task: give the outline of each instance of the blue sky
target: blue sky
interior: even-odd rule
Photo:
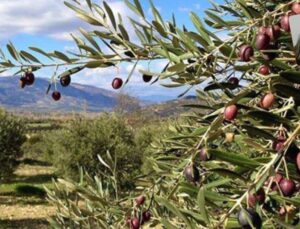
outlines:
[[[74,45],[70,38],[69,33],[76,33],[79,27],[86,27],[85,23],[79,20],[73,12],[64,6],[63,0],[0,0],[0,13],[1,17],[0,24],[0,44],[3,49],[8,41],[12,41],[18,49],[25,49],[30,46],[34,46],[39,47],[47,51],[58,50],[64,51],[73,49]],[[189,12],[193,11],[203,18],[203,12],[210,4],[208,0],[152,0],[158,8],[164,19],[171,19],[172,13],[175,14],[178,24],[185,24],[188,28],[192,28],[192,24],[189,20]],[[130,69],[131,65],[121,65],[119,72],[115,69],[106,69],[86,70],[73,77],[73,81],[84,84],[88,84],[109,89],[111,89],[110,84],[111,80],[118,74],[125,79]],[[136,72],[133,80],[121,90],[134,96],[154,98],[161,96],[161,98],[176,97],[184,88],[170,90],[157,85],[146,85],[142,82],[140,74]],[[119,12],[123,15],[127,15],[132,16],[132,14],[125,6],[122,0],[107,0],[112,6],[113,10]],[[50,77],[53,69],[47,69],[36,74],[41,77]],[[151,17],[148,0],[141,0],[147,15],[147,17]],[[162,68],[164,63],[159,62],[151,63],[151,68]],[[142,68],[143,64],[138,67]]]

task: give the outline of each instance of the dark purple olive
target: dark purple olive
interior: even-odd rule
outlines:
[[[29,86],[33,84],[35,80],[35,78],[34,74],[30,72],[26,72],[24,76],[26,84],[27,85]]]
[[[192,64],[196,62],[196,61],[192,59],[188,59],[187,62],[190,64]]]
[[[250,207],[255,207],[256,203],[260,204],[260,205],[264,203],[265,201],[265,193],[263,188],[260,188],[257,192],[251,193],[248,195],[248,203]]]
[[[134,53],[131,51],[126,51],[124,54],[127,56],[132,58],[135,57]]]
[[[277,53],[275,52],[270,51],[272,50],[276,50],[278,47],[276,45],[272,44],[270,45],[263,51],[263,56],[262,54],[263,59],[267,61],[271,61],[277,57]],[[265,50],[269,50],[268,52],[264,52]]]
[[[289,146],[286,151],[285,157],[287,161],[292,163],[296,163],[297,157],[298,152],[300,152],[300,150],[297,145],[293,142],[289,145]]]
[[[264,50],[269,46],[271,38],[270,40],[270,37],[266,34],[259,34],[256,38],[256,48],[259,50]]]
[[[26,85],[26,79],[23,77],[21,77],[19,81],[19,84],[21,88],[24,88]]]
[[[192,165],[188,165],[184,170],[184,175],[186,179],[190,182],[198,182],[200,178],[200,174],[198,169],[197,168],[194,164],[190,164]]]
[[[63,76],[60,78],[60,82],[61,86],[65,87],[69,86],[71,82],[71,78],[70,75],[65,75],[67,76]]]
[[[52,96],[53,100],[58,101],[59,101],[61,97],[61,93],[58,91],[54,91],[52,94]]]
[[[151,81],[152,79],[152,75],[148,75],[144,74],[143,77],[143,81],[147,83]]]
[[[123,83],[123,80],[120,78],[116,78],[112,81],[112,85],[113,89],[117,89],[116,90],[122,87]]]
[[[151,217],[151,215],[150,211],[144,211],[142,214],[142,219],[141,223],[143,224],[149,221],[150,221]]]
[[[289,180],[289,179],[284,178],[280,181],[279,186],[281,191],[284,196],[292,196],[296,189],[296,185],[294,181],[293,180]]]
[[[276,25],[272,26],[271,26],[267,28],[266,33],[272,41],[276,41],[280,36],[281,32],[280,26]]]
[[[284,147],[284,144],[286,140],[285,138],[280,136],[281,137],[277,137],[279,138],[275,140],[272,145],[273,150],[277,151],[281,151]]]
[[[282,16],[280,21],[280,25],[283,30],[287,32],[290,32],[290,28],[289,17],[295,14],[293,13],[288,13],[290,14],[286,14]]]
[[[237,218],[239,223],[243,229],[251,229],[252,227],[252,226],[256,229],[260,229],[262,225],[262,221],[259,215],[255,210],[251,208],[246,208],[248,209],[241,209],[238,214]]]
[[[251,56],[252,58],[254,54],[254,50],[252,46],[248,45],[243,45],[240,49],[239,54],[240,60],[245,62],[249,62],[251,60]]]
[[[300,152],[298,152],[296,159],[296,164],[299,171],[300,171]]]
[[[206,149],[204,148],[203,148],[199,151],[199,155],[200,161],[208,161],[210,158]]]
[[[235,77],[231,77],[228,81],[230,83],[237,86],[238,84],[239,86],[239,79]]]

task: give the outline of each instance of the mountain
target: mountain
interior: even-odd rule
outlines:
[[[196,96],[189,95],[181,98],[180,99],[176,99],[165,101],[158,103],[152,104],[145,106],[140,110],[131,112],[129,112],[129,116],[134,116],[134,114],[139,115],[143,117],[147,117],[147,116],[151,117],[162,118],[177,117],[184,113],[191,112],[195,112],[200,113],[198,112],[206,113],[206,111],[202,109],[200,109],[194,106],[195,105],[207,105],[205,101],[203,101],[199,100]]]
[[[175,99],[176,97],[176,95],[171,96],[165,95],[153,95],[149,96],[139,96],[138,98],[143,101],[147,101],[149,105],[150,104],[154,104],[170,101]]]
[[[62,96],[60,101],[56,102],[52,99],[51,94],[55,87],[53,85],[48,95],[46,93],[49,83],[49,79],[40,78],[36,78],[34,85],[21,89],[19,83],[19,77],[0,77],[0,108],[2,107],[8,110],[18,112],[49,113],[58,112],[56,113],[88,111],[89,112],[97,112],[110,111],[114,109],[118,102],[118,93],[113,92],[105,89],[92,86],[73,83],[69,86],[64,88],[57,81],[57,89],[61,92]],[[190,110],[181,106],[189,103],[193,100],[196,101],[196,96],[189,96],[179,99],[172,99],[173,97],[164,100],[160,95],[155,103],[153,100],[153,95],[150,99],[138,99],[132,98],[142,106],[142,110],[147,113],[151,113],[160,117],[172,116]],[[122,105],[131,110],[126,103]]]
[[[53,84],[51,90],[47,96],[46,91],[50,82],[47,79],[37,78],[33,86],[26,87],[22,90],[19,85],[19,77],[0,77],[0,107],[3,107],[9,110],[20,111],[43,112],[53,112],[57,111],[61,112],[80,111],[96,112],[113,110],[117,103],[117,94],[108,90],[91,86],[83,85],[72,83],[69,87],[63,88],[57,82],[57,89],[61,92],[62,96],[61,100],[57,102],[53,101],[51,94],[54,87]]]

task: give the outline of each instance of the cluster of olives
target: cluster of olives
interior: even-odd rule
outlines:
[[[250,208],[245,209],[241,209],[237,215],[238,221],[243,228],[252,228],[251,225],[255,228],[261,228],[262,222],[262,221],[258,213],[252,208],[256,206],[256,203],[262,204],[265,200],[265,193],[263,189],[260,189],[259,191],[252,193],[249,194],[248,199],[248,203],[250,207]],[[198,169],[195,164],[192,163],[185,168],[184,173],[185,178],[190,182],[195,183],[199,182],[200,178],[200,174]],[[207,150],[203,148],[199,151],[199,155],[200,161],[206,161],[211,159],[207,152]]]
[[[35,79],[35,75],[32,72],[28,71],[29,72],[25,72],[21,77],[19,81],[20,83],[20,87],[23,88],[26,86],[30,86],[34,84]],[[66,87],[70,85],[71,81],[71,76],[69,75],[65,75],[61,77],[60,78],[60,83],[62,87]],[[61,98],[61,93],[58,91],[56,90],[52,92],[52,97],[54,101],[59,101]]]
[[[60,78],[60,83],[62,87],[66,87],[70,85],[71,81],[71,77],[70,75],[66,75],[61,77]],[[61,93],[59,91],[55,91],[52,93],[52,97],[55,101],[59,101],[61,97]]]
[[[254,210],[257,204],[261,205],[265,203],[266,196],[264,188],[260,188],[259,190],[249,192],[248,195],[247,201],[249,208],[245,209],[241,209],[238,214],[238,220],[240,224],[243,228],[252,228],[251,225],[255,228],[261,228],[262,222],[260,217],[258,213]],[[283,177],[280,173],[275,176],[270,178],[265,182],[265,186],[270,185],[272,191],[278,191],[282,195],[286,197],[290,197],[294,195],[297,190],[296,182],[291,179]],[[195,163],[190,163],[184,170],[184,175],[187,181],[194,183],[200,182],[200,172]],[[238,107],[234,104],[226,107],[224,113],[224,119],[227,121],[233,121],[237,117],[238,111]],[[273,142],[272,146],[273,150],[280,152],[283,150],[286,138],[280,136]],[[297,146],[294,145],[289,147],[287,154],[297,155],[296,164],[300,172],[300,151]],[[206,149],[203,148],[198,151],[200,161],[207,161],[211,159],[211,157]],[[260,106],[269,107],[270,105],[267,98],[271,97],[270,101],[274,99],[272,94],[267,94],[261,101],[262,105]],[[234,142],[234,133],[226,133],[226,142]],[[285,207],[280,208],[281,216],[285,208]],[[272,184],[269,183],[272,181]]]
[[[22,75],[19,82],[22,89],[23,88],[26,86],[30,86],[34,84],[33,83],[35,82],[35,77],[33,73],[31,72],[25,72],[24,75]]]
[[[276,100],[275,96],[272,92],[268,92],[262,97],[260,101],[259,106],[264,109],[269,109],[272,107]],[[238,113],[238,109],[237,105],[233,104],[226,106],[224,112],[224,119],[227,121],[232,121],[237,117]]]
[[[238,215],[238,220],[240,224],[243,228],[251,228],[251,223],[254,228],[261,228],[261,220],[259,215],[254,209],[257,204],[261,205],[265,203],[266,195],[264,189],[260,188],[257,192],[250,192],[247,199],[248,205],[251,208],[245,209],[241,209]],[[269,179],[265,182],[265,186],[270,185],[271,191],[277,191],[285,197],[290,197],[294,195],[297,190],[296,184],[294,180],[283,177],[281,174],[277,174],[273,177],[269,177]],[[286,140],[286,138],[280,136],[273,142],[272,146],[273,150],[281,152],[284,147],[284,143]],[[235,105],[231,105],[227,110],[226,108],[224,115],[227,120],[232,120],[236,117],[237,113],[237,109]],[[297,155],[296,160],[296,164],[299,171],[300,171],[300,150],[294,145],[288,149],[287,154]],[[287,213],[285,207],[281,207],[279,213],[281,216]],[[206,154],[200,152],[200,156],[205,159],[207,159],[205,156]],[[231,132],[229,137],[226,134],[226,139],[233,139]],[[245,220],[246,214],[247,218],[250,220]],[[270,184],[271,180],[273,182]]]
[[[117,90],[121,88],[123,85],[123,80],[121,78],[117,77],[113,79],[112,84],[111,84],[113,89]],[[138,56],[147,56],[147,54],[145,53],[141,53],[136,50],[137,52],[137,54],[136,54],[129,50],[128,50],[124,52],[124,55],[128,57],[133,58],[137,55]],[[124,47],[118,40],[114,40],[110,41],[110,44],[113,45],[118,48],[123,46]],[[143,77],[144,82],[147,83],[151,81],[152,79],[152,75],[148,75],[144,74]],[[124,39],[122,35],[120,34],[117,35],[122,39]]]
[[[284,177],[280,174],[278,172],[274,177],[270,177],[269,180],[265,182],[265,185],[270,185],[272,191],[279,191],[283,196],[288,197],[292,196],[296,191],[297,190],[296,185],[296,183],[292,180]],[[270,184],[271,180],[273,182]]]
[[[293,15],[300,14],[300,3],[296,2],[291,5],[291,11],[281,17],[279,25],[272,25],[268,27],[263,26],[258,28],[255,46],[256,49],[263,52],[262,55],[263,59],[267,62],[273,60],[276,56],[276,52],[265,52],[263,51],[277,49],[277,41],[283,31],[286,32],[290,32],[290,28],[289,17]],[[254,55],[254,48],[250,45],[245,44],[240,47],[238,55],[241,61],[246,62],[251,61]],[[264,109],[270,109],[275,101],[275,96],[271,93],[273,92],[269,92],[263,96],[260,103],[260,107]],[[268,64],[264,64],[258,68],[258,73],[265,76],[271,74],[272,69]],[[229,116],[229,120],[230,119],[234,118],[234,115]],[[228,109],[236,110],[232,107]]]
[[[256,38],[256,42],[255,45],[256,49],[261,51],[266,50],[276,49],[276,42],[281,34],[282,30],[286,32],[290,32],[290,26],[289,17],[295,15],[300,14],[300,3],[295,2],[292,6],[290,12],[286,14],[281,17],[279,25],[272,25],[268,27],[263,26],[258,29],[258,34]],[[240,47],[238,54],[241,61],[248,62],[253,58],[254,54],[254,48],[250,45],[245,44]],[[276,56],[276,53],[268,52],[269,53],[263,54],[263,58],[267,61],[273,60]],[[263,68],[259,69],[259,73],[265,75],[269,74],[270,72],[266,65]]]
[[[151,217],[151,212],[148,210],[143,210],[143,206],[145,202],[146,198],[145,196],[141,195],[135,199],[135,207],[142,211],[141,212],[141,214],[136,214],[136,210],[134,210],[134,216],[130,217],[128,217],[125,221],[126,226],[127,226],[131,229],[139,229],[141,226],[150,221]]]
[[[227,121],[234,121],[238,114],[238,109],[237,105],[233,104],[228,106],[227,106],[224,111],[224,119]],[[274,95],[270,92],[263,96],[260,102],[260,106],[266,109],[271,107],[274,103],[275,99]],[[290,157],[294,158],[295,163],[299,171],[300,169],[300,150],[297,148],[298,147],[294,145],[288,149],[287,154],[294,154]],[[284,144],[286,140],[286,138],[282,136],[280,136],[273,142],[272,146],[273,150],[280,152],[281,152],[284,147]]]
[[[287,148],[285,157],[286,157],[287,160],[293,163],[295,163],[297,169],[300,171],[300,151],[298,147],[297,147],[295,143],[291,143],[291,145]],[[280,135],[273,141],[272,148],[273,150],[278,152],[281,153],[284,148],[285,145],[283,144],[285,143],[287,139],[284,136]]]

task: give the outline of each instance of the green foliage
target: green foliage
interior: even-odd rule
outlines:
[[[22,151],[24,152],[24,156],[27,158],[45,159],[45,155],[47,155],[43,153],[48,151],[47,150],[48,145],[46,145],[45,133],[41,133],[37,134],[30,134],[30,136],[27,140],[22,146]]]
[[[21,121],[15,117],[8,113],[0,109],[0,165],[1,163],[0,172],[0,178],[4,179],[11,175],[15,168],[18,164],[16,160],[22,156],[21,147],[26,138],[24,134],[24,127]]]
[[[272,26],[280,21],[280,16],[288,10],[292,2],[288,1],[269,2],[263,1],[245,1],[237,0],[220,4],[213,4],[212,8],[206,11],[204,23],[195,13],[191,13],[191,20],[195,27],[194,31],[178,28],[175,19],[166,23],[152,3],[153,22],[146,19],[138,1],[126,1],[128,7],[143,18],[147,22],[142,24],[132,19],[131,20],[142,47],[131,44],[122,24],[115,27],[120,36],[111,31],[109,24],[117,25],[116,21],[108,6],[90,6],[101,9],[99,25],[107,31],[90,33],[90,37],[99,37],[111,41],[133,54],[131,60],[167,59],[168,63],[162,72],[141,71],[141,73],[159,77],[162,80],[168,77],[172,83],[162,84],[167,87],[179,87],[189,85],[189,89],[203,83],[203,87],[197,91],[198,96],[205,104],[190,104],[199,111],[187,115],[185,123],[171,124],[172,134],[152,146],[154,150],[146,160],[148,177],[138,177],[136,181],[151,198],[151,210],[154,216],[153,225],[162,224],[166,227],[208,228],[233,227],[239,225],[235,214],[241,209],[249,206],[247,199],[250,193],[262,187],[267,179],[276,173],[280,173],[296,181],[300,179],[295,163],[295,156],[298,152],[299,138],[299,88],[295,85],[298,81],[296,72],[290,72],[295,66],[295,58],[288,34],[281,32],[282,36],[266,50],[258,50],[253,48],[258,30],[263,25]],[[263,221],[263,227],[277,227],[288,224],[295,224],[294,218],[299,218],[296,214],[299,200],[296,193],[290,198],[283,196],[281,192],[272,191],[270,184],[263,189],[266,193],[265,208],[256,208]],[[188,183],[182,174],[191,163],[201,176],[193,183]],[[76,6],[67,5],[89,23],[95,23],[89,11],[82,11],[80,4]],[[260,102],[266,93],[271,91],[276,98],[271,107],[263,108]],[[282,220],[277,213],[280,208],[293,207],[291,215]],[[227,118],[225,109],[230,105],[236,105],[237,117]],[[271,147],[279,136],[284,137],[284,146],[277,152]],[[264,77],[259,71],[261,65],[269,65],[271,74]],[[105,56],[92,47],[83,47],[91,55]],[[201,148],[207,153],[208,161],[201,161],[199,156]],[[132,204],[129,200],[120,207],[120,211],[126,211]],[[235,141],[228,141],[225,137],[227,133],[234,133]],[[238,86],[227,80],[232,76],[238,77]],[[227,33],[227,39],[221,39],[218,35],[221,31]],[[99,222],[105,223],[108,219],[98,219]],[[115,62],[116,55],[109,60]],[[266,14],[273,20],[265,19]],[[132,215],[139,216],[133,210]],[[116,220],[115,225],[121,222]]]
[[[185,123],[171,124],[172,134],[153,145],[155,151],[148,157],[146,162],[150,172],[145,176],[136,177],[135,182],[148,198],[149,208],[153,214],[152,226],[160,225],[169,228],[235,228],[239,223],[235,213],[250,206],[249,195],[262,188],[267,196],[262,207],[257,203],[253,206],[263,222],[263,228],[288,228],[299,227],[299,191],[294,189],[290,196],[273,187],[274,175],[279,173],[299,185],[299,162],[295,160],[299,152],[300,138],[299,110],[300,102],[298,64],[295,53],[299,53],[299,46],[293,47],[287,23],[290,10],[299,11],[299,5],[290,8],[296,0],[263,1],[259,0],[242,0],[226,1],[222,4],[212,3],[211,9],[206,10],[204,21],[193,12],[190,16],[195,29],[191,30],[179,28],[174,16],[170,22],[165,22],[156,7],[151,3],[152,19],[148,21],[138,0],[124,2],[132,11],[141,17],[139,21],[129,18],[140,42],[134,43],[124,26],[121,15],[115,15],[108,4],[97,4],[87,0],[89,8],[85,8],[80,1],[65,4],[85,21],[94,26],[95,31],[81,31],[84,37],[73,37],[79,49],[79,53],[69,57],[60,52],[44,53],[34,50],[53,59],[59,60],[59,64],[41,64],[27,53],[19,52],[11,43],[7,47],[13,62],[2,55],[1,70],[23,67],[21,56],[25,62],[36,62],[30,66],[35,70],[45,67],[76,64],[84,68],[96,67],[103,68],[127,61],[137,63],[141,61],[164,59],[167,63],[163,71],[141,71],[141,73],[157,77],[157,80],[169,79],[168,83],[162,83],[168,88],[188,86],[181,96],[198,85],[197,95],[205,104],[190,104],[199,111],[186,115]],[[131,208],[131,217],[140,217],[140,211],[135,211],[130,197],[119,203],[117,196],[106,196],[102,194],[101,182],[96,180],[96,188],[82,187],[78,184],[62,181],[63,185],[57,193],[49,193],[51,200],[60,207],[55,221],[62,222],[61,214],[74,225],[86,227],[115,228],[120,226]],[[98,134],[89,135],[91,128],[94,133],[103,126],[97,123],[91,125],[85,123],[82,130],[75,127],[60,136],[60,156],[55,153],[55,159],[70,165],[79,158],[92,175],[96,169],[101,170],[94,152],[96,148],[88,142],[96,142]],[[99,147],[102,151],[112,150],[119,160],[111,160],[102,152],[104,159],[101,164],[109,170],[103,161],[116,161],[126,167],[127,157],[117,155],[118,150],[131,151],[135,145],[133,141],[124,143],[120,137],[121,147],[113,147],[108,140],[104,141],[105,147]],[[81,206],[69,204],[72,200],[68,193],[70,186],[81,201],[88,201],[87,211],[79,210]],[[115,180],[121,177],[122,168],[117,163],[117,172],[112,172],[113,179],[104,180],[116,190]],[[100,48],[105,45],[113,52],[106,55]],[[66,143],[64,135],[78,138]],[[224,138],[229,133],[233,133],[236,140]],[[73,152],[68,158],[64,160],[64,154],[68,154],[67,149]],[[267,74],[261,71],[260,66],[269,68]],[[266,96],[271,93],[273,100],[265,101]],[[84,155],[77,152],[85,149],[90,154]],[[108,132],[100,135],[116,136],[104,128]],[[206,159],[202,160],[199,154],[205,152]],[[99,202],[102,210],[98,215],[97,206]],[[131,134],[126,131],[117,132],[127,136]],[[199,171],[199,176],[186,173]],[[60,198],[59,193],[65,193],[63,202]],[[285,216],[279,216],[281,211],[286,211]],[[94,221],[91,226],[88,221],[91,217]],[[235,83],[228,79],[236,76]],[[276,28],[276,24],[281,24],[281,28]],[[137,163],[139,154],[135,154]],[[90,161],[94,169],[88,166]],[[72,169],[78,166],[73,163]],[[193,169],[184,170],[188,166]],[[268,26],[265,32],[263,26]],[[256,37],[260,33],[260,40]]]
[[[118,170],[118,179],[119,183],[122,188],[129,188],[133,186],[134,177],[140,174],[140,168],[143,155],[143,147],[138,147],[135,142],[133,130],[122,121],[122,119],[115,116],[107,115],[103,115],[94,119],[79,118],[71,121],[67,124],[66,128],[59,131],[50,133],[47,138],[46,144],[48,149],[48,153],[55,167],[61,175],[74,179],[78,178],[78,169],[82,167],[89,173],[92,175],[101,174],[105,175],[107,171],[100,167],[98,155],[101,155],[106,161],[108,152],[118,157],[117,172]]]
[[[113,181],[118,179],[116,177],[111,171],[115,171],[115,167],[111,167],[112,170],[108,170],[106,178],[105,175],[101,180],[97,177],[92,178],[87,174],[83,175],[81,172],[80,182],[79,184],[69,180],[58,179],[53,190],[47,189],[48,197],[49,201],[57,206],[60,210],[53,218],[49,220],[51,224],[54,228],[109,228],[112,226],[120,228],[125,225],[121,221],[125,212],[116,206],[123,203],[125,199],[119,200],[117,195],[117,189]],[[66,205],[70,206],[71,211],[64,207]],[[107,168],[107,167],[102,164],[102,169]],[[114,214],[106,214],[109,212],[114,212]]]

